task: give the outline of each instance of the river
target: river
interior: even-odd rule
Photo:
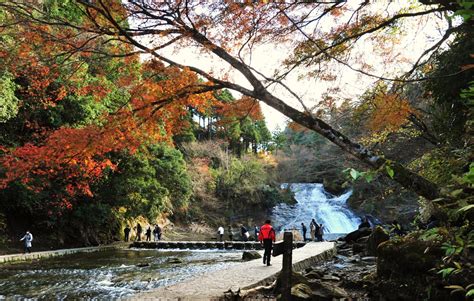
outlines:
[[[34,261],[2,265],[0,271],[0,299],[70,300],[84,299],[105,300],[116,299],[133,295],[141,291],[145,291],[169,285],[208,272],[239,264],[242,255],[242,251],[210,250],[196,250],[188,251],[170,250],[117,249],[88,253],[81,253]],[[325,238],[330,239],[342,233],[348,233],[357,228],[360,219],[346,206],[346,202],[352,191],[336,196],[327,193],[321,184],[298,183],[296,184],[286,184],[295,193],[296,205],[280,204],[273,209],[272,217],[273,223],[278,229],[301,229],[301,221],[308,225],[312,218],[326,227]]]
[[[27,299],[42,300],[75,300],[84,299],[105,300],[116,299],[168,285],[211,271],[226,268],[239,263],[242,256],[242,252],[213,250],[207,251],[200,250],[186,251],[172,251],[121,249],[116,249],[87,253],[80,253],[36,261],[2,265],[0,271],[0,300],[23,300]]]

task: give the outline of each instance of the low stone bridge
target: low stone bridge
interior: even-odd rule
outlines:
[[[251,250],[259,250],[264,249],[259,242],[249,241],[225,241],[221,242],[215,241],[160,241],[154,242],[136,241],[131,244],[130,247],[137,248],[160,249],[218,249]],[[302,242],[294,242],[294,248],[299,248],[305,246],[306,243]]]

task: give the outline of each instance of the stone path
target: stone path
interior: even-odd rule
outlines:
[[[46,258],[61,256],[69,254],[84,252],[94,252],[112,248],[119,248],[128,247],[129,243],[123,244],[125,243],[119,243],[115,244],[94,247],[72,248],[68,249],[61,249],[57,250],[45,251],[34,252],[26,254],[20,253],[22,254],[14,254],[4,255],[0,256],[0,264],[9,262],[22,261],[26,261],[35,259]]]
[[[156,300],[169,301],[178,300],[183,301],[218,300],[222,296],[224,292],[230,289],[236,292],[239,288],[246,289],[259,285],[271,283],[276,278],[276,274],[281,270],[282,262],[282,256],[272,257],[272,266],[264,266],[261,259],[257,259],[240,264],[227,269],[212,272],[193,278],[189,280],[155,290],[141,293],[130,298],[132,300]],[[293,267],[294,271],[300,271],[323,260],[328,259],[335,255],[336,251],[334,243],[330,242],[320,242],[318,243],[308,243],[304,247],[293,250]],[[264,251],[259,251],[262,255]]]

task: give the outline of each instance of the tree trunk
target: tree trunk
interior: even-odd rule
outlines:
[[[373,153],[362,145],[353,142],[344,135],[323,121],[303,113],[287,105],[266,91],[262,91],[258,95],[260,99],[270,106],[274,108],[290,118],[294,121],[318,133],[340,147],[343,150],[349,153],[371,167],[377,169],[388,165],[394,172],[393,179],[406,188],[413,191],[426,198],[432,200],[440,197],[439,190],[436,184],[413,172],[397,162],[390,161]]]
[[[385,168],[384,166],[388,166],[394,173],[392,178],[404,187],[430,200],[437,199],[440,195],[439,189],[436,184],[413,172],[397,162],[387,160],[381,156],[374,154],[369,150],[360,144],[353,142],[347,137],[322,120],[305,113],[301,112],[290,106],[280,99],[271,94],[254,74],[246,64],[231,55],[222,48],[208,40],[205,36],[195,30],[188,27],[187,29],[195,41],[210,49],[215,54],[239,71],[249,82],[252,86],[253,90],[247,89],[239,85],[233,83],[217,80],[217,83],[246,95],[260,100],[288,117],[294,121],[310,129],[315,131],[337,145],[343,150],[349,153],[374,169]]]

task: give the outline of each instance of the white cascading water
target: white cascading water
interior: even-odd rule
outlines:
[[[283,188],[289,187],[294,193],[297,203],[293,205],[281,204],[274,207],[272,211],[272,223],[278,230],[291,229],[301,229],[301,222],[305,223],[309,231],[309,225],[313,217],[319,225],[321,222],[325,228],[325,233],[348,233],[357,229],[361,220],[346,206],[346,202],[352,193],[352,191],[348,191],[340,196],[334,196],[325,191],[323,185],[318,183],[294,183],[292,184],[282,184]]]

